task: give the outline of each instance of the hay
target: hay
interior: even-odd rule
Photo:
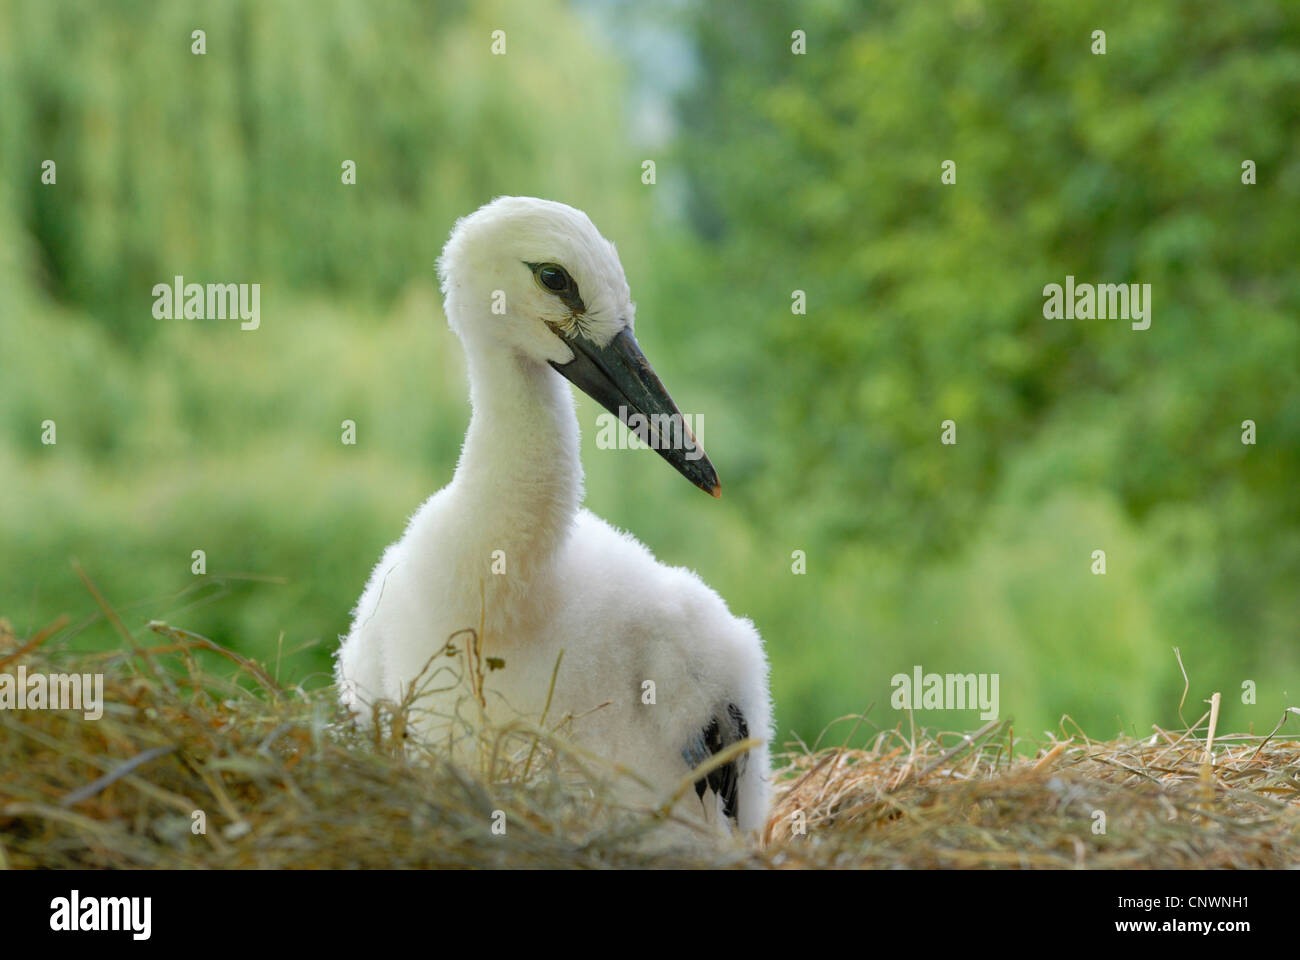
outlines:
[[[790,780],[768,825],[783,865],[844,867],[1118,869],[1275,868],[1300,866],[1300,742],[1218,734],[1211,762],[1206,762],[1207,743],[1194,728],[1177,733],[1160,730],[1146,740],[1127,738],[1101,742],[1083,736],[1046,745],[1031,757],[1013,755],[1010,724],[1002,721],[971,735],[918,736],[911,741],[899,730],[883,731],[868,750],[828,750],[792,757],[784,775]],[[803,845],[792,839],[793,827],[801,818],[807,825]]]
[[[120,868],[588,867],[1008,867],[1012,868],[1277,867],[1300,865],[1300,743],[1293,738],[1231,735],[1201,727],[1100,743],[1082,734],[1043,745],[1029,758],[1005,721],[968,735],[882,730],[866,749],[799,749],[778,758],[778,795],[762,849],[735,844],[707,853],[697,846],[657,843],[668,813],[624,808],[611,798],[608,775],[547,731],[525,725],[493,734],[528,744],[526,765],[499,757],[489,770],[469,772],[433,757],[413,760],[402,740],[400,707],[369,737],[356,732],[339,712],[332,687],[309,691],[279,684],[267,669],[202,637],[158,623],[134,636],[104,607],[123,637],[123,648],[98,655],[71,652],[58,625],[21,640],[0,620],[0,672],[104,674],[104,715],[94,722],[66,710],[0,710],[0,866]],[[205,830],[194,831],[201,810]]]

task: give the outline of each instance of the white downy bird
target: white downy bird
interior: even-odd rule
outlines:
[[[677,812],[702,819],[722,833],[758,831],[769,809],[771,711],[762,641],[750,621],[732,615],[721,598],[688,568],[662,566],[641,543],[581,508],[583,475],[571,381],[625,422],[639,412],[659,427],[682,418],[633,336],[634,305],[617,253],[583,211],[535,198],[501,197],[456,223],[438,265],[447,317],[467,356],[472,417],[452,482],[425,502],[373,571],[338,655],[337,674],[342,702],[367,724],[376,700],[399,702],[453,633],[482,629],[480,655],[505,665],[478,673],[486,715],[493,722],[570,718],[562,732],[572,743],[635,771],[666,795],[702,763],[738,740],[754,737],[762,744],[699,779],[678,803]],[[651,428],[650,439],[663,457],[702,490],[720,495],[715,469],[687,428],[675,444]],[[436,738],[466,691],[464,686],[429,694],[434,706],[412,713],[411,734]],[[467,650],[474,638],[462,633],[457,640]]]

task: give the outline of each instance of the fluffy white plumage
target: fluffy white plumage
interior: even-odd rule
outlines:
[[[618,255],[583,212],[565,205],[531,198],[502,197],[457,222],[439,264],[447,318],[467,351],[472,416],[455,477],[414,514],[402,538],[385,550],[356,608],[353,624],[337,656],[341,698],[366,723],[375,699],[398,700],[452,633],[483,624],[483,654],[506,664],[484,675],[486,713],[493,723],[541,716],[558,655],[564,650],[548,718],[577,717],[565,730],[568,740],[637,772],[666,794],[711,753],[748,734],[764,743],[710,781],[703,795],[688,791],[677,812],[702,817],[723,831],[759,829],[769,805],[770,704],[762,643],[750,621],[733,616],[719,596],[688,569],[663,566],[635,539],[580,508],[583,478],[573,394],[559,371],[579,359],[577,349],[609,350],[616,337],[632,344],[633,305]],[[463,688],[437,694],[429,710],[417,712],[412,723],[416,735],[434,736]],[[574,283],[571,298],[546,289],[537,264],[562,265]],[[654,682],[655,704],[643,703],[643,682]],[[504,292],[505,313],[492,311]]]

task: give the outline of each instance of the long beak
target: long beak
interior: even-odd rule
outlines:
[[[715,469],[643,353],[631,332],[624,329],[602,348],[580,335],[569,336],[556,330],[574,352],[574,359],[566,364],[551,364],[555,369],[616,416],[696,486],[715,497],[720,497],[720,486]],[[638,414],[637,422],[629,423]]]

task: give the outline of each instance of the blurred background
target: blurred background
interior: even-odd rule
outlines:
[[[68,613],[81,645],[119,644],[71,565],[75,557],[133,629],[161,617],[272,662],[282,678],[320,686],[370,569],[422,500],[450,479],[469,414],[462,354],[442,315],[433,264],[454,220],[500,194],[537,195],[581,207],[618,246],[638,307],[638,338],[682,409],[697,416],[726,495],[712,502],[648,450],[596,450],[596,406],[580,399],[589,507],[644,540],[665,562],[693,567],[766,636],[781,741],[815,738],[837,716],[869,709],[866,730],[909,722],[889,701],[896,672],[995,673],[1018,735],[1042,736],[1068,714],[1095,738],[1179,723],[1178,646],[1190,675],[1187,721],[1214,690],[1225,693],[1220,728],[1268,730],[1300,692],[1300,326],[1300,6],[1269,1],[1021,4],[1012,1],[712,3],[237,0],[215,3],[0,0],[0,613],[25,635]],[[242,333],[237,321],[154,319],[152,287],[179,274],[194,282],[261,283],[261,329]],[[1044,320],[1042,288],[1071,274],[1081,282],[1151,283],[1152,327],[1138,333],[1124,320]],[[945,729],[978,728],[976,711],[919,713],[916,722]],[[941,422],[957,422],[957,445],[940,444]],[[357,445],[340,443],[344,419],[357,422]],[[191,53],[193,29],[206,31],[206,55]],[[943,161],[956,162],[956,185],[940,184]],[[806,31],[807,54],[792,54],[792,31]],[[492,30],[505,31],[506,55],[492,55]],[[1245,419],[1257,424],[1257,445],[1240,442]],[[792,313],[792,291],[806,291],[807,314]],[[356,162],[356,185],[341,184],[343,161]],[[56,421],[57,444],[41,443],[44,420]],[[43,161],[56,161],[56,184],[41,184]],[[1244,160],[1256,163],[1258,184],[1242,185]],[[207,574],[190,572],[196,549],[206,551]]]

